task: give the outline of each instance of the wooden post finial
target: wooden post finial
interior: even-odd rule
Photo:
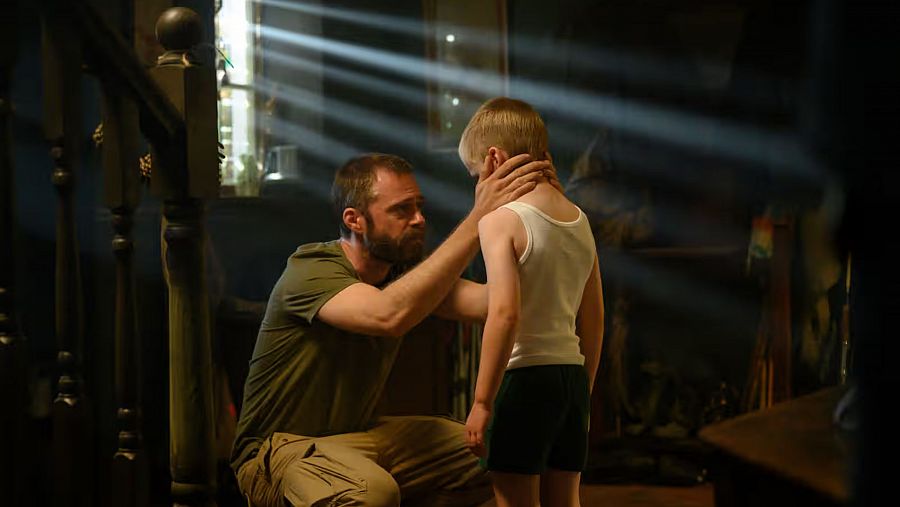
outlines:
[[[200,16],[193,10],[183,7],[172,7],[161,14],[156,23],[155,30],[157,39],[166,51],[186,51],[203,41],[203,28]]]

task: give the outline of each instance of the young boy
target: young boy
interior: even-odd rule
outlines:
[[[579,506],[578,486],[587,455],[590,396],[600,356],[603,333],[602,288],[594,240],[585,214],[545,179],[533,191],[485,216],[479,223],[479,234],[488,277],[488,315],[484,330],[481,360],[473,406],[467,421],[467,436],[470,447],[490,472],[498,506]],[[463,132],[458,151],[471,175],[476,176],[486,158],[495,168],[512,156],[527,152],[537,159],[548,159],[546,129],[540,116],[525,102],[507,98],[493,98],[480,107]]]

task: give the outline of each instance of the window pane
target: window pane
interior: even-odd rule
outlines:
[[[221,7],[216,17],[217,47],[227,57],[227,61],[220,56],[218,66],[218,74],[220,85],[219,116],[220,136],[226,158],[224,162],[222,182],[223,187],[234,187],[236,195],[256,195],[258,186],[259,167],[256,151],[255,118],[255,99],[253,91],[253,71],[255,31],[253,21],[254,3],[249,0],[222,0]]]

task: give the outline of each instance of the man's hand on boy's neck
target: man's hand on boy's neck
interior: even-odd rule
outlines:
[[[544,151],[544,159],[550,162],[549,168],[544,171],[549,181],[549,183],[561,193],[565,196],[565,190],[559,181],[556,169],[549,151]]]
[[[551,163],[543,172],[549,183],[551,185],[561,193],[565,195],[565,190],[558,178],[557,172],[550,153],[545,151],[542,159],[536,160],[546,160]],[[501,148],[492,146],[488,150],[488,154],[490,158],[492,169],[495,170],[510,158],[508,153]]]

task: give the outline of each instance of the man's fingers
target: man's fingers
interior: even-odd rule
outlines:
[[[497,171],[498,177],[502,181],[506,182],[517,179],[525,175],[535,173],[540,173],[549,166],[549,162],[542,160],[532,160],[530,161],[524,160],[516,166],[511,166],[504,176],[500,176],[500,170]]]
[[[508,192],[512,193],[518,190],[522,186],[532,183],[536,185],[544,176],[542,172],[532,172],[520,176],[508,184],[507,189]]]
[[[510,195],[510,201],[514,201],[519,198],[535,189],[537,183],[534,181],[528,181],[513,189]]]
[[[549,183],[561,193],[565,194],[565,190],[558,178],[556,173],[552,165],[544,170],[544,176],[548,179]]]
[[[550,163],[548,161],[538,160],[525,163],[508,173],[503,179],[504,182],[515,180],[525,177],[539,177],[543,176],[545,171],[550,167]]]
[[[491,162],[491,158],[488,154],[483,161],[482,169],[479,174],[479,178],[478,179],[479,183],[483,181],[494,173],[495,171]]]
[[[503,179],[531,158],[530,154],[524,153],[512,157],[508,159],[495,170],[493,174],[496,179]]]

